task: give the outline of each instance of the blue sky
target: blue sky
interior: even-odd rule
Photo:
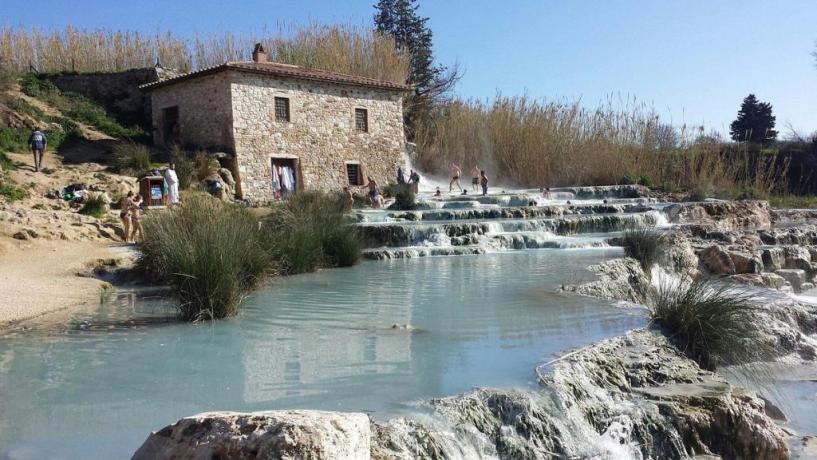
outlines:
[[[817,131],[817,68],[811,54],[817,39],[817,3],[813,0],[760,1],[750,0],[640,0],[554,1],[508,0],[502,2],[483,0],[421,0],[421,13],[431,18],[430,23],[435,35],[435,52],[442,63],[458,61],[467,71],[456,91],[462,97],[488,99],[500,91],[506,94],[522,93],[551,100],[581,99],[586,106],[594,106],[611,96],[617,99],[630,97],[653,106],[661,116],[675,123],[701,124],[725,132],[742,99],[750,92],[773,104],[780,131],[785,134],[787,122],[803,133]],[[142,0],[138,2],[31,0],[1,0],[0,25],[58,27],[72,24],[82,28],[132,29],[149,32],[165,28],[181,34],[196,32],[258,30],[281,21],[300,23],[312,21],[370,24],[374,0],[298,1]]]

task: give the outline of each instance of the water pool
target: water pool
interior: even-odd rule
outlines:
[[[620,248],[525,251],[464,257],[446,257],[362,263],[358,266],[278,279],[246,300],[239,318],[195,325],[168,321],[145,321],[162,315],[161,303],[116,301],[84,317],[75,318],[68,330],[6,332],[0,336],[0,458],[128,458],[150,432],[184,416],[211,410],[256,410],[294,408],[366,411],[379,418],[415,410],[414,402],[465,391],[477,386],[535,387],[534,367],[560,353],[646,324],[643,310],[615,307],[609,302],[556,292],[560,285],[590,278],[585,266],[622,254]]]

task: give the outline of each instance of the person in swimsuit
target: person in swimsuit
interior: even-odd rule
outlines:
[[[472,176],[472,191],[477,193],[480,182],[480,169],[475,165],[471,172]]]
[[[137,194],[131,201],[131,210],[130,214],[132,231],[131,236],[132,242],[137,243],[137,233],[139,236],[139,238],[143,240],[144,238],[142,227],[140,221],[140,216],[142,201],[141,195]]]
[[[368,184],[367,182],[366,186],[369,190],[369,196],[370,202],[373,208],[379,208],[381,203],[380,202],[378,190],[378,185],[376,181],[369,175],[367,178]]]
[[[480,181],[482,189],[482,195],[485,196],[487,195],[488,185],[488,179],[484,170],[483,169],[480,173],[481,177],[480,176]]]
[[[129,191],[125,197],[121,199],[120,206],[120,212],[119,216],[124,228],[124,235],[123,239],[127,244],[129,241],[131,225],[131,215],[133,203],[132,200],[133,195],[134,195],[132,191]]]
[[[457,187],[461,190],[463,190],[459,182],[459,178],[461,174],[461,170],[459,166],[453,163],[452,162],[451,169],[451,173],[452,179],[449,185],[449,192],[453,191],[453,184],[456,183]]]

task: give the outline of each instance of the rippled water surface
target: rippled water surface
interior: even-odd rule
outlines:
[[[642,310],[613,307],[609,302],[557,293],[558,286],[589,278],[585,266],[621,254],[619,249],[546,250],[477,256],[369,262],[353,267],[279,279],[246,300],[240,317],[196,326],[163,319],[161,304],[120,299],[86,316],[74,319],[68,331],[28,331],[0,334],[0,458],[128,458],[150,432],[184,416],[211,410],[251,410],[298,408],[367,411],[379,418],[411,410],[414,402],[465,391],[477,386],[535,386],[534,366],[568,350],[645,324]]]

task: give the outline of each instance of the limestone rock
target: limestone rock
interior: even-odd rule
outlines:
[[[703,251],[700,255],[701,263],[713,274],[724,274],[731,275],[736,274],[736,269],[735,264],[730,254],[721,247],[717,245],[712,245]]]
[[[742,284],[746,284],[761,287],[765,286],[764,280],[761,274],[749,273],[743,273],[730,276],[729,279],[733,281]]]
[[[671,223],[687,223],[708,224],[719,230],[732,230],[744,228],[769,228],[771,224],[771,214],[767,201],[713,201],[711,202],[678,203],[666,208]]]
[[[770,288],[775,289],[781,289],[788,284],[787,283],[786,279],[775,273],[771,273],[765,272],[760,275],[764,285]]]
[[[764,265],[767,270],[774,271],[779,269],[784,268],[785,260],[785,256],[784,252],[782,248],[775,247],[762,250],[762,261]]]
[[[783,278],[791,284],[795,291],[799,292],[806,281],[806,274],[804,270],[798,269],[781,269],[774,272]]]
[[[202,413],[179,421],[151,434],[133,456],[133,460],[189,459],[206,460],[217,458],[297,460],[302,459],[331,459],[368,460],[370,456],[370,429],[368,416],[361,413],[349,413],[291,410],[244,413],[226,412]]]
[[[688,238],[682,234],[674,233],[670,233],[666,238],[667,249],[659,255],[659,265],[666,268],[671,271],[687,277],[694,278],[699,275],[699,260]]]
[[[750,274],[760,274],[763,270],[763,263],[760,257],[755,256],[755,255],[743,252],[730,252],[729,255],[735,268],[735,272],[741,274],[745,273]]]
[[[589,269],[597,274],[598,280],[583,284],[566,286],[562,289],[567,291],[598,298],[614,300],[623,300],[638,303],[643,303],[647,300],[651,287],[650,282],[637,260],[631,258],[606,260],[598,265],[589,266]]]

